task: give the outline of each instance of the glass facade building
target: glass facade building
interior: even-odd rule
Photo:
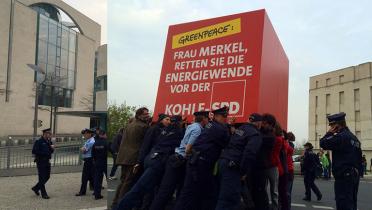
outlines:
[[[58,107],[71,107],[73,92],[75,88],[76,60],[77,32],[63,25],[57,15],[48,13],[50,10],[38,7],[33,7],[38,13],[38,28],[36,60],[37,65],[41,67],[46,73],[45,75],[41,74],[37,74],[37,80],[39,84],[39,96],[38,101],[39,105],[44,105]]]

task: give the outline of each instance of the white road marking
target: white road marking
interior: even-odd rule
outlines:
[[[291,203],[291,206],[300,207],[306,207],[306,205],[305,204],[301,204]]]
[[[115,192],[117,190],[113,189],[107,189],[107,192]]]
[[[104,207],[98,207],[83,209],[78,209],[81,210],[107,210],[107,206],[102,206]]]
[[[335,209],[332,207],[322,206],[312,205],[313,208],[324,209]]]

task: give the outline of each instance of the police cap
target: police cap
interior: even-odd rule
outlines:
[[[327,116],[329,123],[329,125],[339,122],[345,121],[345,116],[347,115],[343,112],[341,112],[339,113]]]
[[[304,144],[304,147],[309,147],[311,150],[313,147],[313,146],[310,142],[306,142],[308,143]]]
[[[81,133],[81,134],[90,133],[94,133],[94,130],[86,128],[82,130]]]
[[[260,114],[256,113],[252,113],[249,117],[249,122],[257,122],[262,121],[262,116]]]
[[[221,108],[213,111],[211,112],[215,115],[221,115],[225,117],[227,117],[229,110],[230,109],[226,106],[225,106]]]
[[[49,133],[51,132],[51,128],[47,128],[47,129],[42,130],[42,133],[50,132]]]
[[[182,121],[182,116],[178,115],[175,115],[171,117],[171,122],[173,123],[177,123]]]
[[[162,113],[158,115],[158,122],[159,122],[168,117],[171,117],[169,115]]]
[[[197,111],[199,112],[194,112],[193,115],[196,116],[203,116],[208,118],[209,116],[209,111]]]

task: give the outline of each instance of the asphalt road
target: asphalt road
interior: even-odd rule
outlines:
[[[296,175],[293,187],[292,198],[292,210],[299,210],[332,209],[336,209],[335,205],[333,185],[334,185],[334,180],[324,180],[320,179],[316,180],[316,183],[323,195],[322,201],[316,201],[306,202],[302,200],[305,191],[303,181],[303,177]],[[358,201],[358,210],[372,210],[372,198],[369,190],[372,189],[372,177],[371,176],[361,179],[359,188]],[[118,179],[113,181],[109,181],[108,184],[107,196],[108,206],[109,207],[115,194],[116,187],[120,182]],[[120,166],[115,174],[119,179],[120,175]],[[313,199],[315,200],[315,195],[313,195]],[[108,169],[108,174],[110,171]]]

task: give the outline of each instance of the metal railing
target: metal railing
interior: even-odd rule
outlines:
[[[0,170],[23,169],[32,168],[36,167],[36,163],[34,162],[34,158],[32,154],[32,145],[26,145],[22,146],[12,146],[0,147]],[[80,156],[80,148],[82,144],[81,140],[76,142],[72,142],[67,144],[57,144],[53,153],[50,161],[52,167],[63,166],[78,166],[82,164]]]

